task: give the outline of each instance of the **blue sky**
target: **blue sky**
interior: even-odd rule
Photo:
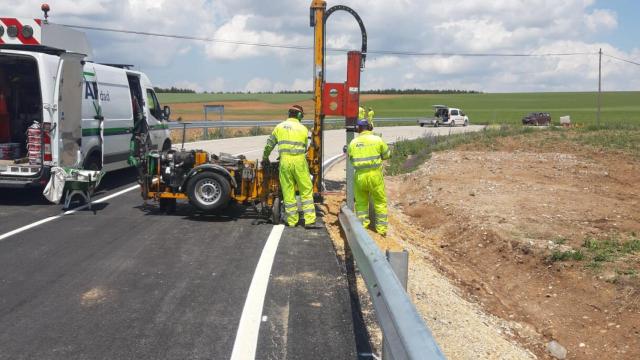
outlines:
[[[340,4],[352,7],[363,18],[369,37],[369,49],[426,52],[497,53],[521,53],[534,54],[566,52],[595,53],[602,46],[604,53],[640,62],[640,27],[634,19],[640,12],[639,2],[630,0],[505,0],[501,1],[451,0],[344,0],[339,2],[328,2],[328,6]],[[276,0],[269,2],[256,0],[51,0],[51,22],[265,43],[307,46],[313,45],[312,30],[309,26],[309,0]],[[87,31],[97,61],[135,64],[149,75],[156,85],[189,87],[201,91],[265,91],[289,89],[310,90],[312,85],[312,51],[260,48]],[[420,57],[370,54],[362,79],[363,89],[391,88],[465,89],[492,92],[529,91],[593,91],[597,85],[597,56],[506,58],[495,57],[473,58],[456,56]],[[640,67],[606,57],[603,61],[603,86],[605,90],[640,90]],[[359,49],[360,34],[355,21],[346,13],[334,13],[328,24],[327,39],[331,47]],[[40,1],[20,1],[0,0],[0,15],[10,17],[40,17]],[[331,53],[328,59],[328,81],[343,81],[347,55]]]

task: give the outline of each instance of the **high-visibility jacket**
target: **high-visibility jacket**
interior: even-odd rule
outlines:
[[[305,126],[301,124],[299,120],[295,118],[288,118],[287,120],[277,125],[270,136],[264,149],[263,158],[268,158],[270,154],[277,144],[281,158],[292,155],[305,155],[308,141],[308,130]]]
[[[363,107],[359,107],[359,112],[358,119],[360,120],[365,118],[366,117],[366,113],[364,108]]]
[[[378,168],[382,168],[382,161],[388,159],[390,156],[390,151],[388,146],[380,137],[375,135],[370,131],[363,131],[349,144],[348,151],[349,158],[356,171]]]
[[[372,200],[375,213],[376,227],[376,232],[382,234],[386,234],[388,229],[388,221],[387,202],[382,171],[382,162],[390,157],[390,151],[387,144],[379,137],[375,135],[370,131],[362,131],[358,137],[351,141],[348,148],[349,159],[355,169],[354,188],[356,215],[362,223],[364,227],[368,227],[370,223],[369,214],[369,201]]]
[[[262,157],[267,159],[277,144],[280,156],[279,175],[280,185],[283,195],[284,208],[286,215],[286,221],[289,226],[295,226],[299,219],[298,206],[295,194],[297,188],[300,195],[300,199],[306,225],[314,224],[316,220],[315,207],[313,197],[313,189],[307,161],[305,154],[308,140],[308,129],[295,118],[290,118],[276,126],[268,140]]]
[[[367,114],[369,124],[372,126],[373,126],[373,119],[375,114],[373,110],[370,110]]]

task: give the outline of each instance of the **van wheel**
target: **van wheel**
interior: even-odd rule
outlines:
[[[465,120],[463,124],[464,127],[468,126],[468,120]]]
[[[454,127],[455,125],[455,121],[453,120],[452,119],[449,125],[450,127]]]
[[[211,172],[201,172],[190,179],[187,186],[187,193],[190,203],[199,210],[209,212],[225,206],[229,202],[231,186],[228,180],[219,174]]]
[[[434,124],[434,127],[439,127],[439,122],[436,121]]]
[[[95,153],[86,159],[83,165],[83,169],[87,170],[98,171],[102,169],[101,159],[100,158],[100,154]]]
[[[420,125],[419,123],[420,127],[424,127],[424,123],[420,123]]]

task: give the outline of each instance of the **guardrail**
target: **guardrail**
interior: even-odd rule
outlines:
[[[409,297],[389,263],[375,242],[367,233],[353,212],[348,207],[343,206],[339,218],[358,268],[364,280],[372,300],[381,329],[385,339],[385,353],[390,354],[391,359],[434,359],[439,360],[445,358],[424,321]]]
[[[272,127],[277,125],[284,120],[239,120],[225,121],[173,121],[168,123],[169,129],[185,129],[214,128],[263,127]],[[389,123],[406,122],[408,123],[415,122],[420,118],[376,118],[373,123]],[[345,119],[325,119],[324,124],[337,124],[344,123]],[[313,120],[303,120],[302,123],[306,125],[313,125]]]

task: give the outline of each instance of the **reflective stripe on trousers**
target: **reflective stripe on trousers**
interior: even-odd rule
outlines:
[[[306,157],[297,155],[281,156],[279,171],[280,185],[282,190],[285,207],[286,219],[287,225],[294,226],[299,222],[299,217],[295,192],[296,186],[299,192],[302,204],[302,210],[304,214],[305,224],[312,224],[316,222],[315,206],[313,202],[313,196],[311,179],[307,163]]]

